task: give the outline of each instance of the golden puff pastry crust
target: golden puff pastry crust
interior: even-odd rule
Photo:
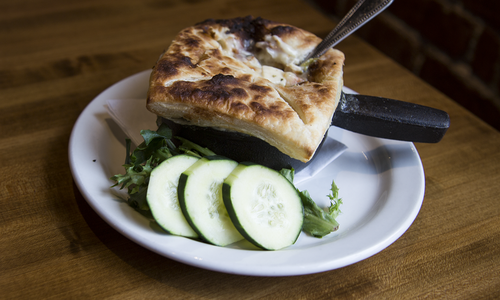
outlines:
[[[311,159],[329,127],[341,94],[344,57],[342,52],[332,49],[309,66],[306,71],[297,65],[322,40],[313,34],[299,28],[258,18],[248,17],[224,20],[207,20],[181,31],[157,62],[152,71],[147,100],[147,108],[157,115],[178,123],[241,132],[261,139],[293,158],[306,162]]]

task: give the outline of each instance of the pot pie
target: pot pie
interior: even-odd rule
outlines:
[[[221,20],[207,20],[181,31],[153,67],[147,99],[147,109],[159,116],[182,125],[191,125],[240,132],[263,140],[293,158],[305,162],[311,159],[330,126],[333,114],[339,101],[343,84],[343,73],[344,53],[331,48],[321,57],[313,61],[306,67],[298,65],[322,39],[313,34],[296,27],[259,18],[246,17]]]

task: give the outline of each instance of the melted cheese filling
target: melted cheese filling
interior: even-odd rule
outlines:
[[[220,50],[226,55],[233,57],[243,62],[256,72],[257,74],[275,84],[286,86],[291,86],[306,81],[307,75],[300,66],[296,65],[302,60],[305,55],[284,42],[279,36],[271,35],[266,35],[263,41],[257,42],[254,47],[255,53],[247,51],[249,45],[243,44],[236,38],[234,34],[223,32],[215,32],[215,37],[220,46]]]

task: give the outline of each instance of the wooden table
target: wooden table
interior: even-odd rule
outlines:
[[[0,202],[0,299],[55,298],[71,299],[86,298],[146,299],[163,298],[224,298],[228,299],[255,298],[285,299],[344,298],[493,298],[500,295],[500,133],[354,36],[347,39],[338,47],[346,54],[345,85],[361,93],[388,97],[435,107],[447,111],[451,117],[451,128],[439,144],[416,144],[424,165],[426,180],[425,200],[418,216],[407,232],[389,247],[372,257],[350,266],[317,274],[287,277],[265,278],[224,274],[188,266],[153,253],[132,242],[110,227],[93,211],[74,186],[68,161],[68,142],[73,125],[85,106],[104,89],[127,76],[151,68],[159,54],[179,30],[203,19],[252,15],[292,24],[324,37],[333,26],[332,22],[305,2],[297,0],[211,1],[113,1],[107,0],[75,1],[57,1],[11,0],[0,3]]]

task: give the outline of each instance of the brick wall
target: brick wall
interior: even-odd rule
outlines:
[[[469,110],[500,131],[500,0],[394,0],[390,7],[355,33],[360,37]],[[357,0],[311,0],[312,3],[336,21],[345,15]]]

